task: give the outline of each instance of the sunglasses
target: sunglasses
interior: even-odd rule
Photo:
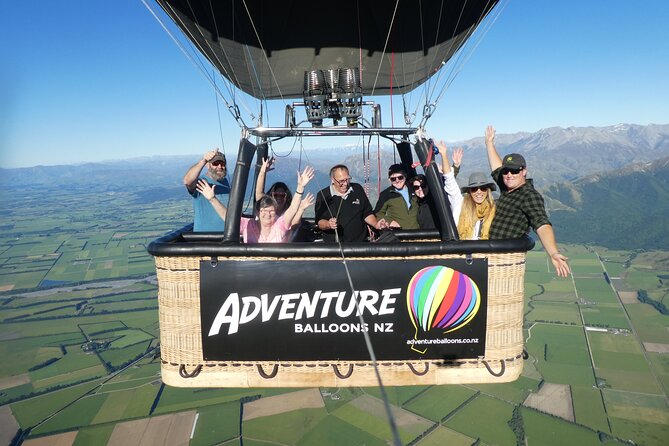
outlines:
[[[419,184],[414,184],[413,187],[415,190],[422,189],[423,189],[427,188],[427,185],[423,183]]]
[[[287,193],[285,192],[272,192],[271,195],[274,198],[285,198],[287,197]]]
[[[510,173],[514,175],[516,175],[520,173],[523,169],[524,168],[504,168],[500,171],[502,175],[506,175]]]
[[[490,188],[484,186],[480,186],[478,187],[472,187],[468,190],[471,192],[476,192],[480,191],[485,192]]]
[[[210,164],[213,166],[219,167],[220,166],[225,167],[226,165],[226,163],[222,161],[215,161]]]
[[[395,182],[404,180],[405,178],[405,176],[403,175],[397,175],[399,176],[389,177],[389,178],[391,182]]]

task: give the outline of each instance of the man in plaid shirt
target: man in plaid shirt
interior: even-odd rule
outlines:
[[[526,163],[523,156],[515,153],[507,155],[502,159],[499,155],[494,144],[495,130],[491,125],[486,128],[485,140],[489,164],[492,171],[491,175],[500,188],[501,195],[496,204],[496,213],[490,229],[490,239],[501,239],[521,237],[529,232],[530,228],[534,229],[557,272],[558,276],[566,277],[571,273],[566,257],[559,252],[552,227],[545,210],[543,197],[534,189],[531,181],[526,178],[527,174]]]

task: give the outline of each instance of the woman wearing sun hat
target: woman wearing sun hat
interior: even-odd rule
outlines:
[[[458,221],[458,232],[461,240],[476,240],[489,238],[490,227],[495,214],[495,203],[491,192],[496,190],[496,186],[487,174],[483,172],[474,172],[469,176],[469,180],[467,185],[461,188],[464,198]]]

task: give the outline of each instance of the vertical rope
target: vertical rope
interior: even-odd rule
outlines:
[[[391,65],[389,85],[390,89],[389,91],[391,121],[391,125],[394,129],[394,123],[393,100],[393,81],[394,73],[395,55],[394,50],[391,54]]]

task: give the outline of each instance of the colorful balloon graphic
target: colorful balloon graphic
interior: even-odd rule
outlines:
[[[444,266],[432,266],[421,269],[413,276],[407,289],[407,306],[410,317],[417,333],[419,328],[426,332],[437,329],[442,330],[446,333],[454,331],[469,323],[479,310],[481,301],[480,292],[475,282],[468,276],[460,272]]]

